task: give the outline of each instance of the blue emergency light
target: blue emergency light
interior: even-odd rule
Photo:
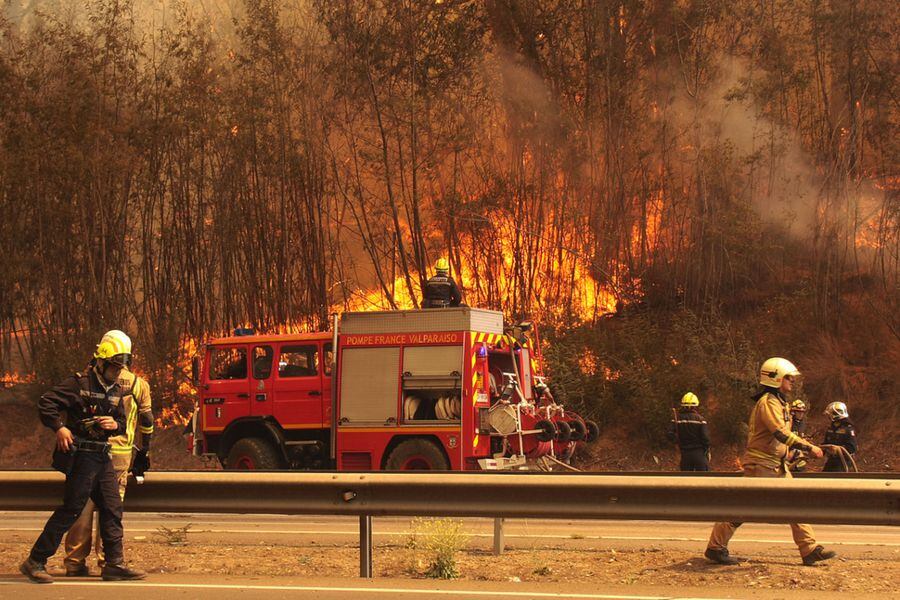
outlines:
[[[248,336],[253,335],[256,333],[254,328],[240,327],[234,329],[234,336]]]

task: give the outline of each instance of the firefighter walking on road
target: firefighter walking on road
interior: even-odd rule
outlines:
[[[792,392],[795,379],[801,374],[790,361],[778,357],[766,360],[761,366],[759,382],[763,388],[754,398],[756,402],[749,417],[749,432],[747,448],[743,458],[744,476],[791,478],[790,470],[785,466],[789,449],[794,448],[802,450],[817,458],[823,458],[822,449],[803,440],[790,430],[790,412],[786,395]],[[727,547],[728,543],[741,523],[721,522],[714,525],[705,555],[711,561],[727,565],[739,564],[740,560],[730,555]],[[799,549],[804,565],[811,566],[818,562],[834,557],[835,553],[816,543],[812,529],[809,525],[792,523],[791,527],[793,538]]]
[[[459,288],[453,279],[449,274],[449,261],[445,258],[440,258],[435,265],[435,275],[430,278],[425,284],[423,290],[423,308],[438,308],[455,307],[460,306],[462,299],[462,295]]]
[[[710,442],[707,422],[699,411],[699,399],[693,392],[688,392],[681,398],[679,410],[673,409],[673,418],[669,427],[668,436],[670,440],[678,445],[681,457],[680,464],[680,471],[709,471],[709,456]]]
[[[825,413],[832,421],[824,437],[823,446],[830,446],[834,447],[822,470],[828,472],[846,472],[850,470],[849,465],[852,461],[852,455],[857,452],[858,446],[855,428],[849,418],[849,414],[846,404],[842,402],[832,402],[825,408]]]
[[[137,477],[142,477],[150,466],[148,453],[153,432],[153,418],[150,389],[147,381],[124,368],[118,378],[121,393],[123,410],[126,416],[126,430],[124,434],[110,437],[108,441],[111,445],[110,454],[118,485],[119,496],[124,500],[129,470]],[[65,537],[65,556],[66,575],[70,577],[81,577],[91,575],[86,560],[93,544],[98,565],[102,570],[105,561],[98,520],[94,518],[96,505],[89,499],[82,513]],[[127,335],[118,331],[109,331],[105,338],[120,339],[124,349],[131,354],[131,342]],[[140,446],[135,445],[136,433],[140,433]]]
[[[123,409],[122,396],[123,390],[118,381],[121,373],[131,360],[130,341],[123,333],[116,331],[105,335],[96,349],[91,367],[83,373],[76,373],[43,395],[38,403],[41,422],[56,433],[56,439],[53,466],[66,474],[63,503],[49,518],[28,557],[20,566],[20,571],[34,583],[52,583],[53,579],[46,570],[46,562],[57,550],[64,535],[77,520],[89,499],[94,501],[100,515],[100,531],[105,553],[105,565],[102,570],[103,580],[123,580],[144,579],[144,573],[125,567],[123,547],[122,504],[117,478],[110,455],[110,437],[126,434],[126,415]]]

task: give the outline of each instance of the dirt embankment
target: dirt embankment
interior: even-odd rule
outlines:
[[[38,385],[30,384],[0,390],[0,468],[13,469],[33,469],[48,467],[55,438],[50,431],[41,425],[37,415],[36,402],[44,388]],[[586,471],[673,471],[678,469],[678,455],[674,448],[651,449],[617,430],[604,430],[597,442],[582,449],[576,457],[575,464]],[[860,428],[861,449],[856,458],[861,471],[894,471],[898,464],[897,425],[891,421],[881,421],[872,424],[871,428]],[[188,453],[182,426],[158,430],[154,436],[152,455],[153,468],[161,470],[201,469],[216,469],[220,466],[214,461],[193,457]],[[719,446],[712,449],[712,471],[738,471],[742,448],[734,446]],[[822,431],[814,430],[810,433],[813,441],[820,441]],[[820,470],[823,463],[812,461],[812,471]]]
[[[37,411],[37,400],[45,389],[43,386],[28,384],[0,390],[0,469],[37,469],[49,467],[55,439],[51,431],[41,424]],[[152,468],[163,470],[201,469],[218,468],[211,461],[194,457],[188,454],[182,426],[156,430],[152,443]]]

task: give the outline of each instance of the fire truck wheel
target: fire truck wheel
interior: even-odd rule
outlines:
[[[390,471],[413,470],[449,470],[449,465],[447,459],[438,447],[431,441],[424,439],[409,439],[398,444],[391,452],[386,463],[386,470]]]
[[[542,442],[548,442],[554,439],[557,434],[556,426],[550,420],[541,420],[536,422],[534,428],[542,431],[537,434],[537,439]]]
[[[584,440],[587,432],[585,425],[582,421],[578,420],[572,420],[568,422],[571,429],[571,440],[575,441],[579,441]]]
[[[563,421],[558,421],[555,423],[557,430],[556,441],[563,442],[569,441],[572,432],[571,428],[567,422]]]
[[[265,440],[258,438],[244,438],[237,441],[232,447],[226,460],[225,468],[231,470],[276,470],[282,468],[281,461],[275,448]]]
[[[597,423],[591,420],[585,420],[586,431],[587,430],[585,441],[591,443],[599,439],[600,432],[599,427]]]

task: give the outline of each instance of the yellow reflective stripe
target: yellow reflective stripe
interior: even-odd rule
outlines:
[[[154,432],[154,428],[152,426],[148,427],[144,427],[142,425],[139,429],[142,434],[151,434]]]
[[[110,454],[132,454],[132,446],[112,446],[110,450]]]
[[[781,464],[781,460],[780,457],[761,451],[754,449],[747,448],[747,454],[748,456],[762,460],[774,466],[777,466]]]
[[[803,440],[796,435],[792,432],[788,432],[787,437],[785,444],[789,447],[795,444],[799,443],[803,443]]]

